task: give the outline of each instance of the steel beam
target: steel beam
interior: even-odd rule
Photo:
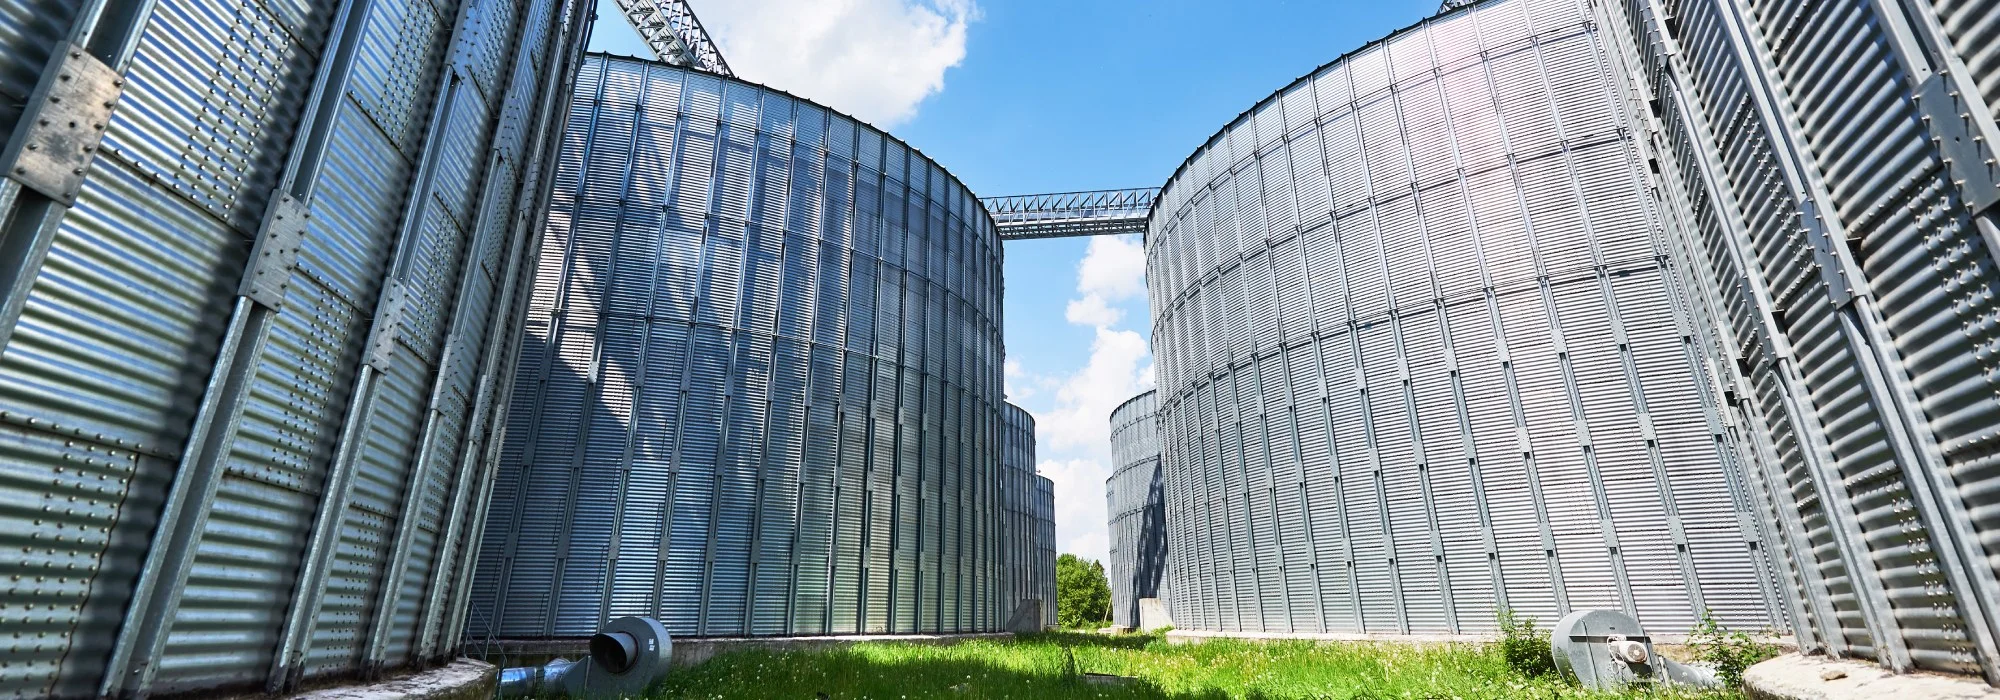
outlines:
[[[662,61],[727,76],[734,76],[725,60],[685,0],[615,0],[627,20]]]
[[[469,66],[459,63],[442,67],[416,172],[407,191],[405,212],[395,234],[390,268],[368,324],[366,357],[353,383],[352,399],[343,418],[339,442],[322,489],[323,498],[316,513],[266,680],[266,692],[285,693],[296,689],[302,681],[338,546],[353,498],[355,476],[360,467],[363,443],[374,429],[381,378],[392,370],[391,359],[407,342],[406,282],[421,232],[431,207],[441,206],[431,194],[438,184],[442,144],[459,99],[476,99]],[[461,47],[476,39],[478,17],[469,4],[460,9],[449,35],[450,46]],[[411,462],[409,486],[420,486],[420,462]],[[383,585],[398,586],[401,582],[387,581]],[[392,560],[387,569],[401,564]]]

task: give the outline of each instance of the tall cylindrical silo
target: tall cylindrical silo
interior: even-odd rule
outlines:
[[[1155,392],[1147,391],[1123,403],[1109,414],[1114,474],[1106,480],[1106,490],[1110,548],[1107,570],[1112,591],[1113,625],[1134,629],[1139,623],[1139,599],[1161,597],[1161,584],[1167,558],[1164,485],[1157,427]]]
[[[1000,246],[991,221],[970,192],[928,158],[882,132],[813,103],[747,82],[648,61],[592,55],[580,75],[534,284],[514,396],[467,632],[506,639],[588,636],[609,618],[656,615],[675,636],[715,636],[979,631],[997,628],[997,551],[1001,379]]]
[[[1736,445],[1720,439],[1722,398],[1711,361],[1691,339],[1686,292],[1668,271],[1666,235],[1634,137],[1635,123],[1583,1],[1503,0],[1454,9],[1354,51],[1259,102],[1191,156],[1161,191],[1146,238],[1166,487],[1175,625],[1185,628],[1274,632],[1485,633],[1502,607],[1550,622],[1569,609],[1629,610],[1657,633],[1686,632],[1706,608],[1732,627],[1752,629],[1783,620],[1762,531],[1736,514],[1746,498]]]
[[[2000,314],[2000,172],[1994,169],[2000,98],[2000,4],[1990,0],[1868,3],[1694,0],[1676,4],[1670,15],[1649,3],[1605,3],[1601,8],[1616,55],[1657,128],[1647,133],[1664,191],[1687,225],[1671,228],[1674,262],[1701,313],[1690,329],[1718,360],[1729,434],[1763,457],[1751,480],[1761,498],[1747,516],[1770,524],[1795,594],[1791,629],[1802,651],[1873,659],[1887,667],[1978,674],[2000,683],[2000,482],[2000,363],[1994,360]]]
[[[1034,493],[1032,502],[1034,559],[1028,565],[1031,584],[1030,588],[1041,600],[1042,624],[1045,629],[1058,626],[1058,600],[1055,571],[1057,552],[1055,528],[1054,486],[1052,480],[1045,476],[1035,475],[1033,482]]]
[[[1041,601],[1044,617],[1054,610],[1054,597],[1045,597],[1039,578],[1043,566],[1053,567],[1053,552],[1047,555],[1048,562],[1043,562],[1041,533],[1036,470],[1036,428],[1033,415],[1018,406],[1010,403],[1003,405],[1001,419],[1001,458],[1000,502],[1001,524],[998,535],[1002,574],[1001,615],[1010,618],[1024,601]]]
[[[0,696],[92,698],[288,691],[440,662],[458,656],[467,575],[485,502],[487,430],[505,401],[521,271],[553,157],[569,78],[580,61],[590,3],[567,0],[309,2],[8,0],[0,3],[0,123],[8,134],[0,191],[0,528],[10,544],[0,556]]]

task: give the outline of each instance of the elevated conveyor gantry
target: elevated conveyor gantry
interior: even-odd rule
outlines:
[[[1020,240],[1063,237],[1141,233],[1145,231],[1149,211],[1158,192],[1158,188],[1140,188],[993,197],[980,200],[999,226],[1002,240]]]

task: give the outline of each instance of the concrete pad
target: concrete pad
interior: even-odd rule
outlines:
[[[1158,598],[1140,598],[1139,602],[1138,619],[1138,627],[1140,631],[1150,632],[1173,626],[1173,622],[1163,602]]]
[[[290,696],[295,700],[483,700],[493,697],[497,681],[497,667],[475,660],[462,658],[442,667],[374,683],[321,689]]]
[[[1409,635],[1347,633],[1282,633],[1260,632],[1232,632],[1176,629],[1166,633],[1166,640],[1171,643],[1197,643],[1214,639],[1238,639],[1250,641],[1282,641],[1291,640],[1337,642],[1371,642],[1427,644],[1480,643],[1494,641],[1493,637],[1478,635],[1427,634]]]
[[[683,668],[704,662],[717,655],[734,651],[756,649],[778,652],[813,650],[844,647],[863,642],[889,642],[946,645],[972,640],[1009,640],[1016,636],[1011,632],[940,634],[899,634],[716,638],[672,638],[670,666],[674,668]],[[539,666],[554,658],[581,659],[588,655],[588,640],[584,638],[547,640],[496,640],[489,644],[468,646],[468,655],[484,658],[510,666]]]
[[[1240,632],[1181,629],[1177,628],[1164,635],[1169,643],[1192,643],[1221,638],[1261,641],[1299,640],[1333,642],[1368,642],[1422,644],[1490,643],[1499,641],[1497,635],[1475,634],[1416,634]],[[1678,660],[1687,660],[1683,654],[1688,635],[1652,635],[1652,639],[1656,649]],[[1756,641],[1777,646],[1781,651],[1797,651],[1794,637],[1757,637]]]
[[[1745,681],[1752,696],[1766,700],[1876,700],[1882,698],[1902,698],[1912,700],[2000,700],[2000,691],[1974,676],[1949,676],[1926,673],[1898,674],[1871,662],[1787,654],[1756,664],[1745,672]]]

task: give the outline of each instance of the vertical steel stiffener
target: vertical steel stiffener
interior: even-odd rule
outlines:
[[[1006,621],[999,601],[1002,440],[1000,239],[975,197],[923,154],[844,115],[775,90],[682,67],[593,54],[578,81],[527,312],[510,413],[466,633],[503,638],[583,637],[613,617],[657,616],[675,636],[710,636],[987,631]]]

